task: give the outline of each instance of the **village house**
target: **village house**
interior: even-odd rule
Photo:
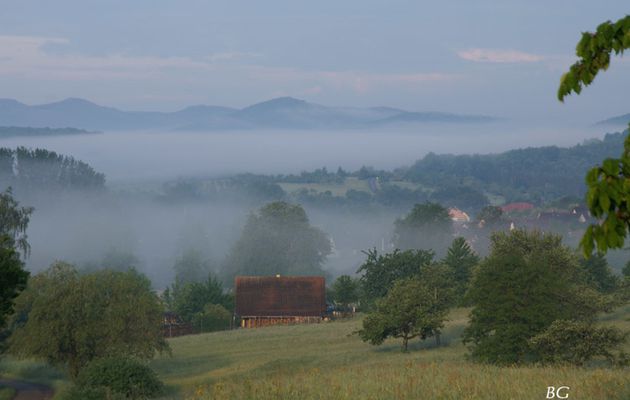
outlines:
[[[252,328],[279,324],[312,323],[321,322],[326,312],[325,278],[318,276],[299,276],[283,277],[278,275],[274,277],[252,276],[236,276],[235,281],[235,317],[239,319],[241,328]]]

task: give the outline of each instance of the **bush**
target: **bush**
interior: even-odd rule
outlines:
[[[111,399],[113,394],[115,398],[132,399],[146,399],[156,397],[163,393],[163,385],[154,371],[147,366],[135,360],[127,358],[108,358],[92,361],[85,369],[80,372],[76,382],[76,387],[70,390],[68,400],[75,399]]]
[[[623,364],[628,362],[626,355],[622,352],[615,353],[615,350],[624,344],[628,334],[614,327],[605,327],[597,328],[591,323],[576,321],[556,320],[545,331],[529,340],[533,349],[538,352],[543,363],[568,363],[578,365],[582,365],[596,357],[603,357],[613,364]]]
[[[110,393],[103,387],[96,388],[90,387],[81,387],[76,385],[72,385],[62,390],[55,398],[59,400],[126,400],[125,395],[114,393]]]
[[[200,332],[209,332],[229,329],[232,315],[226,308],[218,304],[206,304],[202,312],[195,315],[192,320],[192,323],[195,329],[199,329]]]

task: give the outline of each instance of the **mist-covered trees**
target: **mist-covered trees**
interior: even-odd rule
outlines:
[[[7,186],[12,186],[18,189],[28,191],[46,189],[100,189],[104,187],[106,177],[101,173],[95,172],[93,168],[81,161],[76,160],[72,157],[65,156],[43,149],[28,149],[24,147],[19,147],[15,150],[4,148],[0,149],[0,184]]]
[[[76,377],[81,369],[93,359],[109,356],[131,356],[139,358],[151,358],[156,353],[168,349],[161,332],[162,308],[158,298],[151,290],[149,279],[133,270],[123,272],[106,270],[80,275],[74,267],[68,264],[56,263],[49,269],[32,277],[27,288],[16,300],[16,311],[11,328],[12,333],[9,339],[9,351],[16,356],[38,358],[67,369],[71,377]]]
[[[502,218],[503,214],[501,207],[495,206],[486,206],[477,214],[475,222],[485,228],[494,230],[500,226],[504,222]]]
[[[328,236],[319,229],[311,225],[304,209],[299,205],[290,204],[285,202],[274,202],[266,205],[250,215],[243,229],[241,236],[227,257],[224,274],[230,278],[236,275],[319,275],[323,273],[322,266],[326,258],[331,253],[331,244]]]
[[[481,262],[473,278],[468,297],[474,306],[469,324],[464,333],[464,340],[471,345],[471,355],[475,360],[504,364],[520,363],[538,360],[540,356],[528,340],[545,331],[555,320],[568,320],[592,322],[597,312],[607,309],[610,304],[602,295],[588,285],[584,273],[572,250],[562,245],[560,236],[533,231],[516,230],[510,233],[495,233],[492,237],[491,254]]]
[[[451,207],[455,207],[469,211],[476,211],[488,205],[489,201],[487,197],[479,190],[465,185],[447,185],[441,184],[431,195],[431,201],[441,204],[446,204]]]
[[[395,226],[393,242],[396,247],[403,250],[412,249],[430,249],[440,254],[444,251],[451,239],[452,227],[452,222],[448,214],[448,210],[439,204],[435,203],[426,203],[422,204],[416,204],[410,212],[404,217],[395,221]]]
[[[203,258],[201,252],[191,248],[189,248],[183,252],[181,256],[177,259],[174,266],[175,274],[175,281],[177,285],[184,285],[188,283],[202,282],[211,273],[211,265],[209,260]]]

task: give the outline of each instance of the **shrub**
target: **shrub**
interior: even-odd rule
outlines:
[[[226,308],[218,304],[206,304],[202,312],[195,315],[192,320],[192,323],[195,328],[202,332],[209,332],[229,329],[232,315]]]
[[[596,357],[604,357],[612,364],[627,363],[626,355],[622,352],[615,353],[615,349],[623,345],[628,335],[615,327],[605,327],[597,328],[593,324],[586,322],[563,320],[556,320],[545,331],[529,340],[533,349],[538,352],[543,363],[550,363],[563,362],[578,365],[582,365]]]
[[[133,359],[116,357],[96,360],[90,363],[79,375],[76,382],[77,393],[84,394],[83,399],[95,399],[106,398],[98,396],[108,395],[107,398],[111,398],[111,395],[128,399],[145,399],[159,396],[163,391],[163,385],[154,371],[147,366]]]
[[[81,387],[76,385],[72,385],[62,390],[55,398],[59,400],[126,400],[125,395],[114,393],[110,393],[103,387],[96,388],[92,387]]]

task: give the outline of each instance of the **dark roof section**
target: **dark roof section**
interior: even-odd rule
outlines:
[[[304,277],[298,276],[292,277],[236,276],[235,281],[236,304],[235,309],[236,314],[242,317],[269,316],[322,316],[326,310],[325,291],[325,278],[316,276]]]

